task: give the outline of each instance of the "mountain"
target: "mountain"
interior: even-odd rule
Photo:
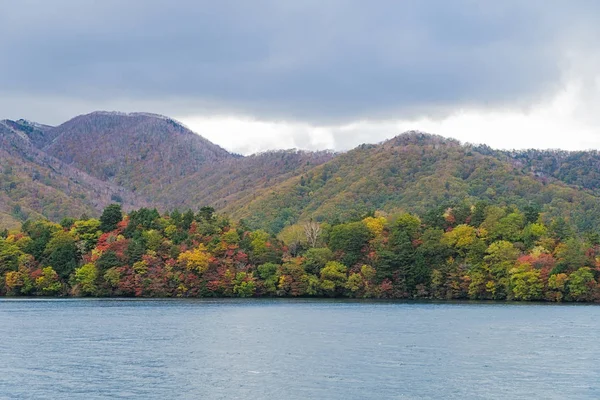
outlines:
[[[99,179],[125,187],[143,195],[160,209],[185,208],[197,208],[198,204],[209,204],[221,209],[229,203],[252,197],[256,190],[272,186],[298,173],[330,160],[334,155],[329,152],[314,152],[286,151],[268,152],[246,157],[230,153],[191,131],[172,119],[155,114],[135,113],[94,112],[90,114],[79,116],[51,130],[49,134],[56,138],[43,149],[49,154]]]
[[[514,205],[522,209],[531,204],[541,206],[543,218],[563,217],[570,220],[583,231],[593,229],[600,223],[600,154],[594,151],[576,152],[532,150],[518,151],[501,151],[418,132],[409,132],[378,144],[365,144],[345,153],[311,152],[292,150],[267,152],[244,157],[227,151],[188,129],[173,119],[155,114],[137,113],[94,112],[76,117],[56,127],[21,120],[0,122],[0,152],[3,171],[0,180],[0,224],[12,226],[26,217],[44,216],[54,220],[83,213],[98,215],[106,204],[120,201],[125,208],[155,207],[163,211],[211,206],[237,219],[243,219],[251,227],[277,232],[286,226],[311,219],[334,223],[339,220],[357,219],[376,210],[392,213],[403,210],[422,214],[436,207],[471,206],[479,201],[500,205]]]
[[[410,132],[376,145],[362,145],[302,174],[290,178],[274,187],[261,191],[249,202],[234,205],[232,216],[245,219],[252,226],[278,231],[287,225],[312,218],[330,222],[361,217],[376,210],[391,212],[402,210],[420,213],[437,206],[464,204],[474,204],[479,201],[502,205],[515,205],[522,208],[531,203],[540,205],[548,218],[562,216],[570,219],[582,230],[593,229],[600,221],[600,199],[595,192],[571,184],[558,173],[556,178],[534,173],[534,167],[518,162],[519,158],[509,152],[487,154],[475,146],[463,145],[458,141],[418,132]]]
[[[526,173],[532,174],[540,179],[548,181],[558,180],[600,194],[600,152],[595,150],[583,151],[543,150],[532,149],[516,151],[506,151],[494,150],[487,146],[479,146],[475,149],[482,154],[491,155],[502,160],[509,162]]]
[[[90,114],[78,116],[48,131],[54,138],[51,143],[44,147],[44,151],[62,161],[99,179],[113,183],[143,194],[151,196],[165,186],[199,171],[203,165],[239,157],[206,140],[172,119],[154,114],[138,113],[95,112]]]
[[[6,120],[0,121],[4,127],[12,131],[28,141],[37,148],[41,148],[47,145],[55,138],[54,134],[50,132],[53,128],[52,126],[40,124],[22,119],[15,121],[10,120]]]
[[[334,158],[335,154],[327,151],[311,152],[291,150],[265,152],[245,157],[232,158],[203,166],[198,172],[165,188],[156,198],[159,203],[182,208],[196,208],[198,204],[207,204],[224,211],[232,213],[241,204],[245,204],[254,199],[258,191],[270,188],[294,176],[307,172],[313,168]]]
[[[43,130],[30,123],[5,120],[0,122],[0,225],[14,227],[27,218],[45,217],[56,221],[65,216],[78,216],[82,214],[96,215],[105,206],[117,200],[123,203],[126,208],[135,208],[149,204],[124,188],[96,179],[77,169],[67,165],[39,149],[51,136],[46,134],[50,127],[41,126]]]
[[[78,175],[80,181],[90,183],[74,200],[79,206],[70,209],[97,215],[106,202],[101,195],[88,196],[92,188],[108,187],[105,191],[122,193],[111,195],[113,201],[123,201],[124,206],[145,204],[162,210],[196,208],[200,205],[212,205],[220,209],[232,202],[236,204],[244,199],[250,200],[258,189],[271,187],[300,172],[304,172],[315,166],[332,159],[334,154],[329,152],[275,151],[244,157],[228,152],[188,129],[180,123],[167,117],[145,113],[94,112],[76,117],[56,127],[21,120],[15,121],[5,120],[2,126],[28,150],[19,152],[22,159],[38,159],[40,166],[54,165],[54,170],[63,172],[67,177]],[[37,214],[56,219],[68,213],[59,206],[54,214],[40,209]],[[96,203],[79,205],[81,198],[96,197]],[[34,190],[25,193],[22,199],[38,196]],[[73,197],[71,192],[65,189],[66,197]],[[8,143],[1,147],[11,148]]]

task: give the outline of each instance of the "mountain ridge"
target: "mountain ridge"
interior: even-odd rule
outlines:
[[[543,207],[547,216],[570,218],[583,229],[600,220],[600,155],[597,151],[496,150],[484,145],[463,144],[458,140],[416,131],[409,131],[375,144],[363,144],[345,152],[288,150],[269,151],[246,156],[234,154],[213,143],[171,118],[159,114],[97,111],[75,117],[55,127],[22,120],[1,120],[0,126],[3,139],[0,148],[7,155],[4,164],[24,164],[21,180],[34,186],[26,176],[33,169],[43,169],[49,187],[61,192],[75,204],[70,208],[98,214],[107,197],[128,207],[143,205],[165,210],[211,206],[236,218],[242,218],[251,225],[276,232],[289,225],[313,218],[327,222],[357,217],[378,210],[388,211],[405,210],[417,213],[439,204],[473,203],[479,201],[502,204],[538,203]],[[35,215],[56,219],[62,214],[37,207],[32,199],[40,194],[32,188],[21,196]],[[2,187],[10,186],[9,178],[3,177]],[[7,214],[7,199],[2,212]],[[75,190],[76,185],[83,183],[82,188]],[[99,196],[99,187],[106,193]]]

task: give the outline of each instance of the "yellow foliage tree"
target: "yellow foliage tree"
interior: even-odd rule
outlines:
[[[387,222],[386,218],[381,216],[377,217],[366,217],[363,221],[367,227],[374,237],[380,237],[382,234],[384,229]]]
[[[206,248],[202,243],[197,248],[190,250],[180,254],[177,261],[184,263],[187,269],[200,273],[204,273],[208,268],[210,257],[211,257]]]

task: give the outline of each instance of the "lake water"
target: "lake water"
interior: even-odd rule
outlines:
[[[441,303],[401,303],[301,300],[22,300],[0,299],[0,399],[98,399],[105,398],[150,399],[530,399],[600,399],[600,307],[580,305]]]

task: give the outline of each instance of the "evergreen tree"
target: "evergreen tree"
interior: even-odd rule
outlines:
[[[100,228],[103,232],[109,232],[117,228],[118,223],[122,221],[123,217],[122,212],[121,205],[115,203],[111,204],[104,209],[102,214],[100,218],[101,223]]]

